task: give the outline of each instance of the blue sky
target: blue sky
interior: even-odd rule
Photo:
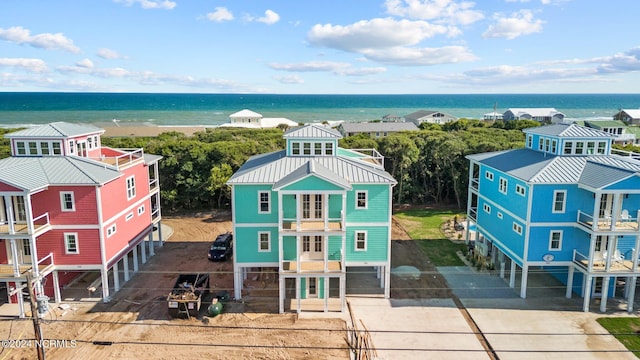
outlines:
[[[479,0],[475,1],[441,0],[116,0],[3,0],[0,4],[0,91],[184,92],[195,93],[386,94],[435,93],[640,93],[640,39],[637,28],[640,0]]]

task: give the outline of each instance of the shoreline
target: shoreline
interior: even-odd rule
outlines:
[[[107,126],[104,124],[93,124],[105,130],[103,137],[152,137],[159,136],[161,133],[174,131],[185,134],[187,136],[191,136],[197,132],[203,132],[210,128],[215,128],[215,126],[196,125],[192,126],[172,125],[148,126],[115,126],[111,125]]]

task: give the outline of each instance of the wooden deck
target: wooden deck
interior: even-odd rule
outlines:
[[[19,224],[14,224],[14,230],[15,234],[29,234],[27,224],[17,223]],[[7,224],[4,224],[0,225],[0,234],[9,234],[9,225]],[[46,224],[36,225],[34,223],[34,233],[35,233],[42,228],[50,224]]]
[[[301,261],[300,264],[301,269],[299,270],[302,272],[320,272],[324,271],[324,261]],[[283,261],[282,266],[282,271],[293,272],[297,271],[297,261]],[[334,272],[338,272],[342,270],[340,261],[330,260],[327,265],[328,271]]]
[[[340,221],[329,221],[327,224],[328,229],[325,229],[325,223],[322,221],[301,221],[299,230],[298,228],[298,223],[294,221],[283,221],[283,230],[288,231],[342,231],[342,225]]]
[[[17,278],[14,274],[14,266],[10,264],[2,264],[0,267],[0,279],[25,279],[27,272],[33,267],[30,265],[20,265],[19,268],[20,275]],[[41,275],[45,275],[49,273],[53,267],[53,265],[50,264],[46,265],[39,265],[38,270]]]

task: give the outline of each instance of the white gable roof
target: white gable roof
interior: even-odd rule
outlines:
[[[230,115],[229,117],[232,118],[260,118],[263,116],[260,114],[255,112],[248,109],[244,109],[242,110],[237,112]]]

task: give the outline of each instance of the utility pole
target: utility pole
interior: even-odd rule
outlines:
[[[28,289],[31,308],[32,319],[34,328],[35,338],[35,345],[38,360],[45,360],[45,353],[43,345],[42,336],[36,302],[35,296],[32,283],[31,270],[26,273],[27,287]],[[20,297],[22,294],[20,291]]]

